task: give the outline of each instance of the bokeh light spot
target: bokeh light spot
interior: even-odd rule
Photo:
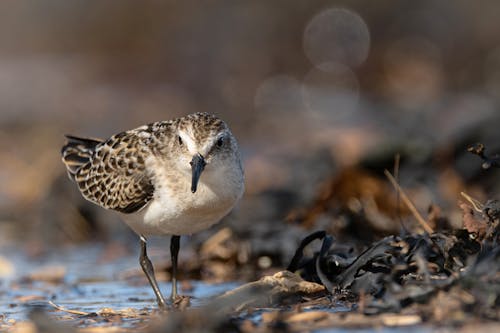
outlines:
[[[323,11],[311,19],[304,31],[303,42],[304,52],[312,63],[317,67],[321,69],[323,64],[332,62],[341,63],[352,67],[356,67],[363,63],[368,56],[370,45],[370,35],[368,27],[362,18],[357,14],[349,10],[333,8]]]

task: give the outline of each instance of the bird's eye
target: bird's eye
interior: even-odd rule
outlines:
[[[222,137],[218,139],[216,143],[216,144],[218,147],[222,147],[224,143],[224,138]]]
[[[181,137],[179,135],[178,137],[178,141],[179,145],[183,146],[181,145],[183,145],[183,141]]]

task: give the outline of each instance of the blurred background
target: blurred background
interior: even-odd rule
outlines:
[[[18,251],[37,258],[52,249],[90,242],[121,244],[112,251],[136,254],[135,236],[111,214],[85,202],[67,177],[59,156],[65,134],[106,138],[115,133],[157,120],[166,120],[199,111],[216,113],[229,124],[240,143],[246,171],[246,194],[237,209],[216,228],[183,241],[214,254],[214,250],[202,242],[216,233],[231,252],[217,255],[245,263],[254,258],[260,268],[286,265],[301,238],[315,229],[326,229],[340,238],[372,240],[380,235],[400,232],[400,221],[411,224],[413,219],[404,206],[399,207],[393,190],[383,175],[383,169],[393,170],[395,156],[400,153],[399,180],[422,214],[434,222],[460,226],[462,217],[457,205],[462,190],[481,200],[496,197],[500,183],[497,171],[483,172],[478,158],[465,152],[468,144],[480,141],[492,152],[500,150],[498,108],[500,101],[500,3],[496,1],[390,1],[310,1],[288,0],[266,1],[48,1],[2,1],[0,7],[0,247],[4,257]]]

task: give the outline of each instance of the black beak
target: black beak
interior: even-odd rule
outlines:
[[[198,154],[194,155],[191,162],[190,163],[192,170],[192,182],[191,189],[192,193],[195,193],[197,189],[198,182],[201,174],[205,167],[206,163],[203,156],[202,155],[198,153]]]

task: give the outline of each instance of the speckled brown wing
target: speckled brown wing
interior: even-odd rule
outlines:
[[[146,147],[140,140],[135,130],[119,133],[104,142],[92,139],[86,139],[68,136],[68,143],[62,148],[63,161],[66,165],[69,175],[77,184],[83,196],[88,200],[106,208],[115,210],[125,213],[133,213],[145,206],[153,198],[154,188],[149,177],[146,173],[145,161],[148,151]]]

